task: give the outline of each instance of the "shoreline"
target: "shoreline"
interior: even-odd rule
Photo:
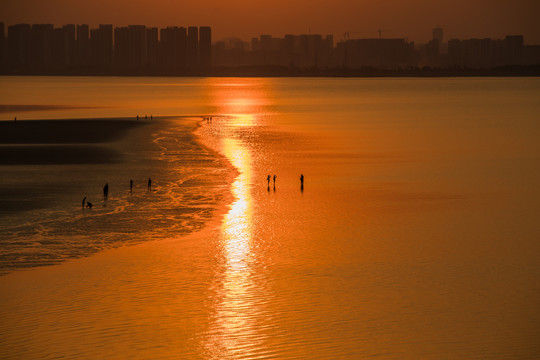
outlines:
[[[69,136],[53,144],[20,144],[20,139],[11,140],[12,144],[0,143],[0,168],[4,167],[6,175],[0,185],[0,227],[6,235],[4,248],[0,257],[1,268],[0,277],[22,270],[29,270],[63,263],[67,260],[90,257],[110,249],[152,241],[183,237],[200,231],[213,221],[219,221],[227,211],[232,199],[230,187],[237,175],[237,170],[224,155],[207,146],[197,132],[203,121],[204,116],[165,116],[146,123],[123,119],[43,120],[10,122],[11,127],[16,127],[22,123],[61,126],[71,123],[81,124],[85,126],[96,125],[102,130],[111,122],[114,136],[97,138],[93,141],[117,139],[106,143],[64,143]],[[167,135],[178,142],[178,146],[194,149],[193,161],[204,161],[193,169],[200,174],[192,180],[182,180],[180,185],[170,178],[167,159],[141,159],[138,154],[157,151],[162,145],[156,143],[156,134],[173,130],[173,135]],[[136,183],[133,196],[128,192],[118,192],[119,183],[106,174],[117,166],[127,166],[136,172],[150,174],[157,187],[150,198],[142,188],[144,180],[132,175]],[[47,246],[39,245],[34,251],[22,243],[27,242],[34,243],[65,242],[63,253],[73,253],[66,258],[53,247],[49,260],[40,260],[38,253],[48,254]],[[74,169],[73,177],[69,175],[65,184],[39,181],[44,175],[66,167]],[[100,180],[95,179],[96,171],[91,169],[98,169],[97,176],[104,169],[103,181],[108,181],[115,191],[108,203],[99,200]],[[211,156],[217,167],[225,167],[218,171],[219,179],[208,172],[206,163]],[[91,211],[81,211],[80,198],[88,196],[95,206]],[[96,241],[107,243],[96,248],[92,246],[79,255],[77,248],[82,244]],[[17,266],[17,253],[23,254],[29,251],[37,254],[29,256],[35,260],[25,260]],[[145,168],[152,165],[148,161],[161,163],[159,167],[163,173],[157,173],[155,169],[148,172]],[[159,217],[178,218],[170,229]],[[140,227],[148,223],[141,234],[129,223],[137,221]],[[181,203],[174,205],[169,202],[178,196],[186,197]],[[157,219],[145,217],[138,220],[140,211],[147,212]],[[84,180],[83,168],[93,174],[92,179]],[[80,190],[67,183],[79,183],[86,182]],[[29,174],[37,180],[29,180],[18,174]],[[88,193],[88,189],[94,189],[94,195]],[[219,189],[226,184],[226,192]],[[198,193],[205,194],[200,200]],[[138,206],[151,207],[144,210]],[[31,224],[27,221],[35,217]],[[58,193],[65,189],[66,194]],[[173,153],[180,150],[173,148]],[[188,154],[187,162],[192,157]]]
[[[32,120],[0,120],[0,145],[29,144],[89,144],[113,142],[121,139],[127,135],[127,132],[137,127],[148,124],[148,120],[136,120],[132,118],[86,118],[82,119],[54,119]]]
[[[92,77],[96,76],[115,77],[234,77],[351,77],[363,78],[384,77],[509,77],[540,77],[540,64],[532,64],[530,65],[509,65],[490,68],[477,68],[455,67],[442,68],[422,67],[408,67],[389,69],[366,66],[358,68],[337,67],[331,68],[300,68],[277,65],[256,65],[222,66],[206,69],[187,71],[162,71],[155,69],[149,70],[129,71],[114,69],[74,69],[67,71],[39,71],[28,69],[9,71],[3,71],[0,76],[85,76]]]

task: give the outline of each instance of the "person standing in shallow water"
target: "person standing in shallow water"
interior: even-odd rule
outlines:
[[[152,190],[152,181],[150,177],[149,176],[148,181],[147,190],[150,191]]]
[[[133,185],[133,181],[131,178],[130,180],[130,192],[132,192]]]
[[[86,197],[84,197],[82,201],[82,207],[84,210],[86,199]]]
[[[108,183],[106,183],[103,189],[103,191],[104,199],[106,200],[108,199],[108,195],[109,189]]]

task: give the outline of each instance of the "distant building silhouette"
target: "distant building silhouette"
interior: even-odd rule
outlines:
[[[0,22],[0,69],[4,70],[5,64],[5,60],[6,62],[5,55],[6,51],[5,50],[6,45],[5,42],[5,26],[3,22]]]
[[[198,65],[199,55],[199,48],[198,27],[188,27],[187,38],[187,66],[190,70],[194,68]]]
[[[420,68],[487,69],[507,66],[540,65],[540,46],[526,44],[522,35],[510,35],[502,39],[450,39],[447,43],[443,42],[443,29],[439,27],[432,29],[432,38],[428,43],[416,45],[405,38],[382,38],[352,39],[349,32],[334,45],[334,36],[317,34],[287,34],[280,38],[268,34],[253,38],[248,42],[235,38],[228,38],[213,44],[211,26],[194,27],[169,26],[161,29],[149,28],[144,25],[131,25],[124,27],[114,27],[110,24],[91,29],[87,24],[69,24],[56,28],[51,24],[19,24],[8,26],[6,34],[4,24],[0,22],[0,72],[7,74],[19,74],[158,75],[188,75],[227,74],[228,69],[244,67],[256,75],[259,68],[269,74],[284,72],[294,74],[324,73],[328,71],[346,72],[366,69],[395,70]]]
[[[147,52],[146,56],[147,60],[147,66],[152,69],[156,68],[158,56],[158,28],[146,28],[146,36],[147,46],[146,44]]]
[[[208,26],[201,26],[199,29],[199,64],[201,68],[206,69],[211,68],[211,52],[212,48],[211,37],[211,28]]]
[[[32,31],[31,25],[27,24],[19,24],[15,25],[8,26],[8,61],[10,68],[16,72],[28,70],[30,63],[31,30]]]
[[[112,66],[113,62],[113,29],[112,25],[99,25],[99,29],[91,29],[90,34],[91,46],[93,59],[92,63],[100,69],[105,70],[110,70]]]
[[[187,38],[187,30],[183,27],[168,27],[160,30],[159,53],[159,60],[158,62],[165,71],[174,71],[185,70],[186,66]]]
[[[53,58],[54,68],[58,70],[69,68],[76,64],[76,27],[72,24],[62,26],[61,28],[55,28],[53,35]]]
[[[360,68],[364,67],[385,68],[393,69],[412,65],[414,57],[414,43],[411,43],[404,39],[371,38],[369,39],[352,39],[341,42],[337,44],[336,55],[336,64],[341,65],[346,68]]]
[[[86,24],[76,25],[76,64],[81,67],[86,68],[91,64],[90,37],[89,26]]]

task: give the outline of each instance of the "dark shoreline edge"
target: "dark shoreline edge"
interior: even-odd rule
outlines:
[[[37,71],[26,69],[8,72],[0,72],[0,76],[68,76],[143,77],[357,77],[361,78],[386,77],[540,77],[540,64],[526,65],[504,66],[492,68],[468,68],[456,67],[446,68],[416,67],[407,67],[392,69],[385,69],[372,67],[352,68],[341,67],[331,68],[300,68],[276,65],[260,66],[217,67],[187,71],[162,71],[154,69],[144,69],[132,71],[113,69],[98,69],[94,68],[72,69],[65,71]]]
[[[136,120],[132,118],[96,118],[94,119],[57,119],[6,121],[0,121],[0,144],[4,145],[23,144],[94,144],[112,142],[120,139],[126,135],[128,131],[134,128],[149,123],[144,120]]]

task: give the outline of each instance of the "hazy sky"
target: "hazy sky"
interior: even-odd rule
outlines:
[[[408,37],[411,41],[424,42],[430,38],[432,28],[437,25],[443,27],[445,40],[452,38],[490,37],[501,38],[508,34],[524,34],[526,43],[540,44],[540,0],[312,0],[126,0],[0,0],[0,20],[9,25],[16,23],[52,23],[58,26],[69,23],[87,23],[92,27],[102,23],[111,23],[116,26],[135,24],[162,27],[170,25],[193,26],[208,25],[212,27],[214,41],[231,35],[246,39],[263,34],[282,36],[286,33],[298,34],[307,33],[334,34],[336,41],[340,40],[345,32],[349,32],[351,37],[377,37],[379,28],[383,30],[383,37]]]

